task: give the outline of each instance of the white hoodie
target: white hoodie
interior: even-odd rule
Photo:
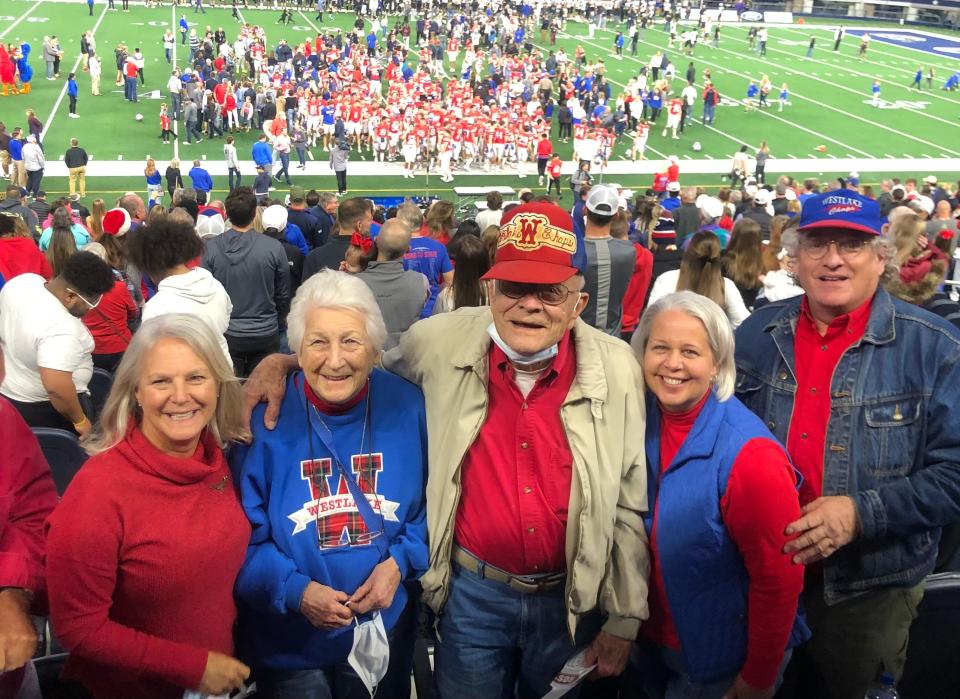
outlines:
[[[175,313],[183,313],[196,316],[205,321],[215,333],[221,348],[229,364],[233,366],[224,334],[228,326],[232,309],[232,303],[222,284],[214,278],[208,270],[198,267],[184,274],[169,276],[158,284],[158,291],[144,306],[142,316],[144,322],[163,315]]]

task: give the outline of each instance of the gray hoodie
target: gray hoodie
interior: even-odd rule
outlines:
[[[20,198],[6,198],[0,201],[0,211],[19,215],[27,224],[35,238],[39,237],[39,221],[35,212],[22,204]]]
[[[222,284],[229,296],[233,306],[227,334],[234,337],[253,338],[277,336],[279,332],[279,319],[285,317],[290,305],[290,281],[289,266],[285,251],[279,241],[252,231],[238,232],[231,228],[218,237],[206,239],[201,264]]]

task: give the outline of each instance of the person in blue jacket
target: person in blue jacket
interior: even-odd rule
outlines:
[[[202,167],[200,160],[195,160],[191,169],[187,174],[191,179],[193,188],[199,192],[209,193],[213,188],[213,181],[207,170]]]
[[[403,582],[416,580],[428,567],[424,491],[427,459],[426,418],[421,389],[374,366],[387,334],[380,309],[371,291],[360,278],[328,270],[310,278],[300,287],[288,316],[288,339],[302,369],[290,375],[275,429],[264,428],[263,404],[254,411],[252,443],[233,454],[242,501],[254,532],[236,586],[240,614],[238,652],[256,671],[259,695],[272,699],[283,697],[366,697],[373,688],[382,697],[409,697],[415,615]]]
[[[262,167],[268,171],[272,171],[273,158],[271,148],[267,140],[266,134],[260,134],[259,138],[253,145],[251,151],[251,156],[256,167]]]

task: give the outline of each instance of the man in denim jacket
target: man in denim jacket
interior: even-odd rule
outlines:
[[[804,205],[797,232],[784,232],[785,247],[795,258],[795,271],[807,295],[768,305],[751,316],[737,331],[738,398],[759,415],[787,449],[804,480],[801,490],[802,517],[786,529],[797,537],[786,546],[797,564],[807,565],[804,601],[813,638],[794,655],[806,684],[801,695],[841,699],[859,699],[883,670],[899,677],[904,665],[909,627],[923,594],[923,579],[934,567],[942,527],[960,519],[960,414],[955,397],[960,380],[960,335],[949,323],[915,306],[893,299],[879,284],[892,267],[892,248],[883,235],[878,203],[851,191],[839,191],[811,197]]]

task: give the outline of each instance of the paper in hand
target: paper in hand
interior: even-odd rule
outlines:
[[[585,647],[573,655],[566,663],[551,683],[551,690],[542,699],[557,699],[566,694],[575,687],[596,667],[596,663],[589,666],[585,664]]]

